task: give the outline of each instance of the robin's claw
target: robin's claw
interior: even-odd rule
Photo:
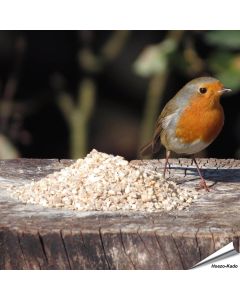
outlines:
[[[203,189],[204,189],[208,192],[210,192],[210,190],[205,181],[201,181],[197,187],[196,185],[196,189],[197,191]]]

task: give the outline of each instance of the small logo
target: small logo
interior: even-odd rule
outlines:
[[[238,268],[238,265],[236,264],[213,264],[212,263],[211,268],[231,268],[229,269],[234,268]]]

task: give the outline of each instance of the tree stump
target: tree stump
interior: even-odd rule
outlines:
[[[82,212],[60,209],[46,208],[38,205],[24,204],[15,199],[11,198],[7,189],[12,184],[24,184],[33,179],[39,179],[74,162],[70,160],[43,159],[20,159],[18,160],[0,160],[0,269],[188,269],[220,248],[233,241],[235,248],[239,252],[240,244],[240,161],[234,160],[200,159],[198,160],[208,184],[212,185],[210,192],[203,193],[187,210],[156,213],[126,212]],[[199,180],[196,170],[190,159],[170,159],[171,168],[168,175],[171,179],[184,186],[196,186]],[[144,164],[146,168],[154,169],[162,172],[164,160],[131,161],[135,165]]]

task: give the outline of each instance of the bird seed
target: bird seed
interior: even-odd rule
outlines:
[[[83,159],[79,159],[69,167],[66,167],[43,178],[25,185],[11,188],[12,195],[16,198],[25,203],[39,204],[47,207],[51,207],[84,211],[146,211],[150,212],[157,211],[169,211],[173,209],[181,210],[189,206],[198,195],[196,191],[192,189],[178,186],[175,182],[163,179],[162,174],[155,171],[146,170],[143,166],[136,166],[127,161],[123,157],[110,155],[93,150]]]

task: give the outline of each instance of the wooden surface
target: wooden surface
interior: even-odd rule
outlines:
[[[7,188],[12,184],[22,184],[28,182],[32,179],[39,179],[72,163],[70,160],[41,160],[21,159],[19,160],[0,161],[0,269],[188,269],[229,242],[234,241],[235,248],[239,251],[240,223],[240,161],[228,160],[202,159],[200,165],[204,167],[204,175],[208,183],[212,185],[210,193],[205,192],[192,204],[188,210],[165,213],[122,213],[82,212],[46,208],[36,205],[25,205],[10,197]],[[195,167],[191,165],[191,160],[182,159],[178,160],[170,160],[172,167],[168,177],[182,185],[196,186],[199,181]],[[143,164],[148,168],[153,168],[162,172],[163,160],[150,160],[148,161],[133,161],[132,164]],[[184,171],[188,168],[186,176]]]

